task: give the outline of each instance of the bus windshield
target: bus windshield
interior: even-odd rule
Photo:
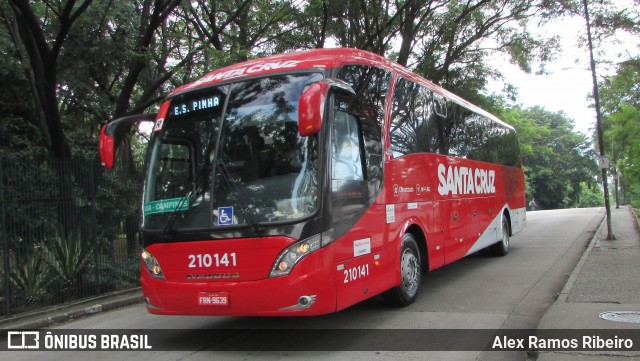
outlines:
[[[164,124],[156,124],[156,132],[151,144],[143,197],[143,227],[148,230],[179,230],[245,226],[278,222],[290,222],[313,215],[318,207],[318,136],[301,137],[298,132],[298,99],[307,86],[323,79],[319,73],[307,73],[260,78],[212,88],[179,98],[172,99]]]

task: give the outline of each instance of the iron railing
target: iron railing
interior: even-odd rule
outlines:
[[[82,159],[62,160],[36,160],[0,158],[0,318],[74,300],[138,286],[139,266],[138,236],[140,167],[128,165],[107,171],[96,161]]]

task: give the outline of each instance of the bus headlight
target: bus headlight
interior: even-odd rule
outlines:
[[[152,254],[145,250],[141,253],[141,257],[151,277],[157,279],[162,280],[166,280],[163,274],[159,264],[156,258]]]
[[[323,242],[323,237],[326,237],[330,234],[326,234],[318,234],[289,246],[285,250],[280,253],[272,267],[270,274],[270,277],[276,277],[288,275],[296,264],[305,257],[330,242]]]

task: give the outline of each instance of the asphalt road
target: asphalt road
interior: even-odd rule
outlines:
[[[168,342],[185,342],[190,344],[189,349],[183,351],[73,352],[8,352],[1,359],[22,360],[36,360],[45,357],[49,360],[121,360],[125,359],[146,360],[291,360],[295,359],[342,360],[527,360],[527,354],[520,352],[440,351],[436,352],[406,351],[420,349],[407,346],[407,342],[420,342],[415,339],[405,337],[410,330],[457,329],[535,329],[545,312],[558,295],[594,233],[604,214],[596,208],[529,212],[527,229],[511,239],[511,251],[506,257],[496,258],[474,255],[430,273],[423,279],[418,300],[409,307],[397,309],[387,307],[378,296],[335,314],[317,317],[293,318],[172,317],[149,315],[142,304],[99,314],[57,326],[62,329],[113,329],[174,330],[164,333]],[[255,341],[242,334],[241,330],[271,330],[273,339],[277,338],[278,329],[282,331],[284,337],[296,336],[295,330],[324,330],[325,334],[334,331],[343,338],[358,335],[334,330],[387,330],[379,335],[383,351],[308,351],[210,351],[216,348],[210,329],[239,330],[230,334],[224,341],[248,346]],[[298,337],[295,342],[299,342],[294,349],[303,349],[305,340]],[[398,350],[390,350],[388,343],[400,343]],[[319,334],[299,333],[313,338]],[[416,332],[420,337],[434,334]],[[348,344],[349,340],[341,339],[341,345]]]

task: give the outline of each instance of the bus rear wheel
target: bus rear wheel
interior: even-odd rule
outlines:
[[[509,225],[506,218],[502,220],[502,236],[503,236],[501,241],[491,246],[489,250],[491,255],[500,257],[508,255],[509,249],[510,238]]]
[[[386,303],[395,307],[403,307],[411,304],[416,300],[422,278],[420,254],[416,240],[412,234],[408,233],[404,235],[402,245],[400,256],[400,267],[401,281],[399,285],[390,289],[383,294]]]

